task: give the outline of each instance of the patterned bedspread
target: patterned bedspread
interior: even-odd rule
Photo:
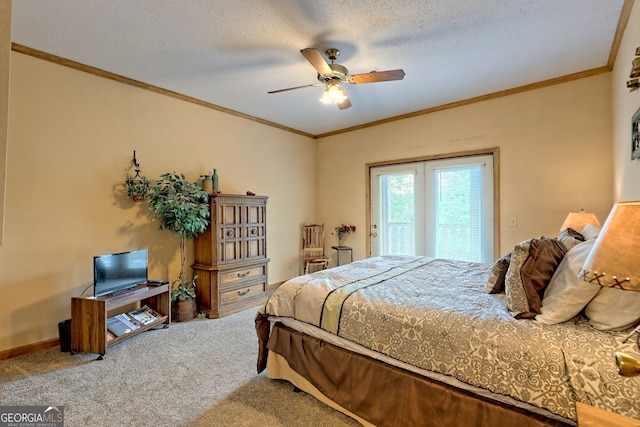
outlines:
[[[602,332],[594,329],[580,315],[571,321],[552,326],[539,324],[534,320],[516,320],[507,312],[504,294],[486,294],[485,288],[491,265],[467,262],[406,256],[390,256],[366,259],[344,266],[298,277],[283,284],[269,299],[264,307],[265,313],[272,316],[291,317],[318,327],[368,348],[417,367],[455,377],[459,380],[548,410],[562,417],[576,419],[575,402],[578,401],[640,419],[640,379],[620,377],[616,371],[613,353],[620,350],[634,353],[635,342],[622,343],[625,333]]]

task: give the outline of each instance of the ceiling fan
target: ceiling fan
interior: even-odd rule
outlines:
[[[340,85],[343,83],[358,84],[381,82],[396,80],[402,80],[405,75],[404,71],[400,69],[385,71],[374,71],[367,73],[350,75],[347,68],[335,62],[340,53],[338,49],[332,48],[326,50],[327,57],[331,60],[330,64],[326,62],[319,50],[315,48],[306,48],[299,51],[316,70],[318,74],[317,78],[320,83],[311,84],[272,91],[267,93],[271,94],[308,87],[325,86],[325,90],[321,99],[322,102],[329,104],[337,104],[341,110],[351,107],[351,103],[344,88]]]

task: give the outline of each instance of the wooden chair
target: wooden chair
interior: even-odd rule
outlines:
[[[325,256],[324,243],[324,224],[305,224],[303,227],[303,250],[304,274],[308,274],[318,270],[328,269],[330,258]]]

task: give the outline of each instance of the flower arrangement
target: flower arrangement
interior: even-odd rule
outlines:
[[[338,246],[342,246],[342,240],[345,235],[356,231],[356,227],[353,225],[347,225],[343,224],[335,228],[335,232],[337,233],[338,239]]]

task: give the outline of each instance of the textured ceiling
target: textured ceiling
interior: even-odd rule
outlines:
[[[313,135],[320,135],[468,99],[607,66],[625,0],[390,0],[373,2],[341,0],[258,1],[252,0],[13,0],[12,42],[71,60]],[[316,83],[316,72],[298,51],[307,47],[340,49],[341,54],[336,62],[346,66],[352,74],[403,68],[407,76],[400,81],[345,86],[353,107],[343,110],[319,102],[323,87],[311,87],[274,94],[267,91]]]

